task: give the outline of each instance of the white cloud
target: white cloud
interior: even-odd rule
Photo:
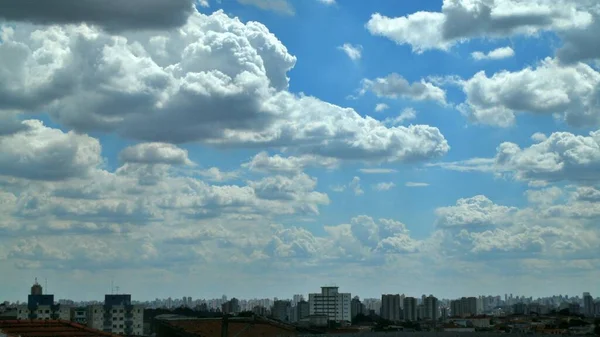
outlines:
[[[119,157],[122,162],[132,163],[153,164],[188,165],[194,164],[189,160],[187,151],[171,144],[159,143],[143,143],[128,147],[121,151]]]
[[[337,48],[342,51],[353,61],[357,61],[361,59],[362,53],[362,49],[363,49],[361,45],[354,45],[347,43],[346,43],[341,46]]]
[[[270,157],[267,152],[263,151],[253,157],[250,162],[242,164],[242,167],[249,169],[250,171],[263,173],[278,174],[297,174],[301,172],[306,168],[311,167],[316,167],[335,168],[338,164],[338,160],[330,158],[325,158],[312,155],[304,155],[297,157],[293,156],[283,157],[277,154]]]
[[[332,5],[336,4],[336,0],[318,0],[319,2],[324,4],[327,5]]]
[[[540,0],[529,1],[521,0],[498,0],[494,1],[470,0],[444,0],[441,12],[431,12],[421,11],[401,17],[393,18],[387,17],[377,13],[373,15],[366,25],[371,34],[385,37],[401,45],[407,44],[411,46],[414,52],[419,53],[433,49],[448,50],[456,44],[466,41],[471,38],[500,38],[516,35],[533,35],[543,31],[554,30],[559,32],[582,29],[588,27],[593,21],[592,15],[584,2]]]
[[[398,171],[394,169],[378,168],[362,168],[364,169],[359,169],[360,172],[366,174],[384,174],[397,173]]]
[[[373,189],[377,190],[378,191],[387,191],[395,187],[396,185],[395,183],[391,182],[383,182],[373,185]]]
[[[562,65],[554,59],[547,58],[534,68],[529,67],[517,72],[501,71],[488,78],[483,70],[476,74],[470,79],[463,82],[462,86],[467,98],[461,109],[473,122],[502,127],[508,127],[515,123],[516,114],[525,112],[550,115],[559,113],[569,125],[579,127],[600,125],[600,106],[596,98],[600,90],[600,73],[588,65],[581,63],[570,65]]]
[[[254,22],[243,23],[218,11],[210,15],[194,12],[180,29],[161,32],[125,32],[120,35],[112,35],[86,25],[51,26],[45,27],[20,24],[0,29],[6,38],[0,48],[0,57],[4,60],[0,66],[0,99],[6,108],[30,112],[47,111],[58,123],[81,132],[95,131],[114,132],[123,137],[147,142],[178,143],[198,142],[221,147],[264,147],[286,148],[294,152],[314,154],[329,158],[387,161],[426,159],[443,155],[450,149],[438,128],[422,125],[388,128],[370,117],[363,117],[353,110],[330,104],[313,97],[293,94],[287,91],[288,81],[287,72],[294,67],[296,59],[264,25]],[[88,83],[85,79],[94,77],[95,81]],[[420,90],[414,84],[411,90]]]
[[[514,50],[510,47],[502,47],[491,51],[487,53],[485,53],[478,51],[471,53],[472,58],[476,60],[498,60],[513,57],[515,54]]]
[[[429,185],[428,183],[416,182],[406,182],[405,185],[407,187],[428,187]]]
[[[375,112],[381,112],[386,110],[390,108],[389,107],[387,104],[383,103],[378,103],[375,108]]]
[[[361,187],[360,180],[361,180],[359,177],[355,176],[352,180],[348,185],[348,186],[353,192],[356,196],[360,196],[360,195],[364,194],[364,192]]]
[[[65,133],[59,130],[47,127],[39,120],[27,120],[22,122],[22,128],[16,132],[0,137],[0,175],[4,175],[35,180],[44,180],[55,181],[88,176],[92,170],[100,166],[103,162],[100,143],[95,139],[86,135],[82,135],[72,132]]]
[[[545,134],[537,132],[538,133],[534,133],[531,137],[532,140],[537,143],[545,141],[548,138]]]
[[[399,74],[395,73],[392,73],[387,76],[382,78],[377,78],[373,80],[365,79],[362,80],[362,87],[359,94],[363,95],[368,91],[372,92],[378,97],[383,97],[395,99],[401,98],[419,101],[430,100],[440,102],[438,103],[446,105],[446,94],[444,90],[427,81],[423,80],[411,84]]]
[[[216,167],[212,167],[205,170],[196,171],[199,175],[210,181],[217,182],[224,182],[232,180],[238,179],[240,176],[239,172],[233,171],[229,172],[225,172]]]
[[[427,164],[431,167],[441,167],[447,169],[466,172],[488,172],[498,174],[508,174],[518,180],[526,181],[535,186],[543,186],[550,182],[569,181],[584,185],[594,184],[600,180],[600,131],[593,131],[588,136],[578,135],[567,132],[555,132],[544,139],[540,137],[535,144],[528,147],[522,148],[517,144],[509,142],[501,143],[497,148],[495,158],[477,158],[456,162]]]
[[[387,125],[395,126],[403,124],[406,121],[411,120],[416,118],[417,112],[412,108],[405,108],[398,116],[391,118],[386,118],[383,122]]]

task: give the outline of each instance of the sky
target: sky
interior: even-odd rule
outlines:
[[[114,284],[137,300],[171,297],[283,298],[319,291],[320,286],[336,284],[342,291],[365,297],[379,297],[382,293],[433,294],[441,298],[510,293],[530,296],[600,294],[600,38],[600,7],[595,0],[453,0],[403,1],[381,0],[136,0],[13,2],[0,0],[0,293],[0,299],[24,301],[34,278],[47,282],[47,294],[78,300],[101,300]]]

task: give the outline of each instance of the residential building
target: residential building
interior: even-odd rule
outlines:
[[[221,311],[225,314],[236,314],[242,311],[238,299],[234,297],[231,300],[227,301],[221,305]]]
[[[392,321],[398,321],[401,319],[400,314],[400,295],[398,294],[395,295],[391,294],[384,294],[381,298],[381,312],[380,314],[382,318]]]
[[[271,315],[276,319],[284,322],[288,322],[291,321],[290,315],[291,307],[291,302],[282,300],[275,300],[271,311]]]
[[[83,325],[87,325],[87,308],[85,307],[77,307],[75,308],[71,308],[71,315],[70,319],[74,322]]]
[[[355,296],[351,301],[351,318],[354,319],[357,315],[361,314],[365,315],[367,314],[367,310],[365,306],[360,300],[358,296]]]
[[[438,299],[432,295],[429,295],[425,300],[424,304],[425,308],[424,318],[430,320],[437,321],[439,317],[439,306]]]
[[[105,295],[104,305],[96,305],[88,306],[87,318],[88,326],[92,328],[115,334],[124,335],[143,335],[143,307],[138,305],[132,305],[131,300],[131,295],[127,294],[122,294],[116,295],[112,294],[110,295]]]
[[[583,295],[583,313],[584,315],[589,317],[593,317],[595,313],[594,300],[592,296],[591,296],[589,292],[584,292]]]
[[[297,303],[296,307],[297,321],[299,321],[309,316],[310,314],[310,307],[309,302],[308,302],[303,299],[302,299]]]
[[[309,301],[310,315],[327,315],[330,321],[344,321],[351,322],[351,293],[339,293],[339,287],[335,286],[329,286],[327,287],[321,287],[321,293],[313,293],[309,294]]]
[[[477,297],[461,297],[463,298],[451,301],[450,309],[451,311],[451,316],[456,317],[465,317],[472,316],[477,314]]]
[[[43,288],[38,283],[36,278],[34,285],[31,288],[31,292],[28,296],[28,300],[27,305],[21,305],[17,306],[17,320],[24,320],[70,320],[70,308],[66,306],[62,306],[59,304],[55,304],[54,299],[54,295],[49,294],[45,295],[43,293]]]
[[[417,319],[417,299],[413,297],[405,297],[403,303],[403,313],[404,313],[403,317],[405,321],[416,321]]]

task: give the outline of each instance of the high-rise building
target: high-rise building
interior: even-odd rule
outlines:
[[[431,320],[436,321],[438,320],[439,312],[438,314],[439,306],[438,299],[432,295],[429,295],[429,296],[425,298],[424,304],[425,308],[424,318],[427,319]]]
[[[21,305],[17,307],[17,319],[22,320],[30,319],[33,320],[54,320],[58,319],[65,320],[70,320],[70,309],[69,307],[54,303],[54,295],[49,294],[45,295],[43,293],[43,288],[38,283],[36,278],[34,285],[31,287],[31,291],[28,297],[27,305]]]
[[[392,295],[394,294],[384,294],[381,298],[381,310],[380,314],[382,318],[387,320],[394,321],[398,321],[401,319],[400,314],[400,295],[398,294]]]
[[[351,322],[351,293],[339,293],[339,287],[333,286],[329,287],[321,287],[321,293],[313,293],[309,294],[309,301],[310,315],[327,315],[331,321],[344,321]]]
[[[303,299],[298,302],[296,306],[297,312],[297,319],[298,321],[303,319],[309,316],[310,315],[310,311],[309,302],[303,300]]]
[[[583,295],[583,302],[584,310],[583,312],[585,316],[592,317],[595,315],[595,307],[593,298],[590,294],[589,292],[584,292]]]
[[[472,316],[477,314],[477,297],[461,297],[463,298],[451,301],[450,308],[451,312],[451,316],[458,317],[465,317]]]
[[[417,299],[413,297],[405,297],[404,299],[403,308],[404,320],[407,321],[416,321],[417,319]]]
[[[144,308],[139,305],[133,305],[131,301],[131,294],[111,294],[105,296],[104,305],[96,305],[88,306],[87,321],[88,326],[95,329],[115,334],[126,335],[143,335],[143,320]]]
[[[366,315],[366,311],[367,311],[365,306],[360,300],[358,296],[355,296],[351,301],[351,318],[354,319],[357,315],[361,314]]]
[[[279,300],[275,300],[271,311],[271,315],[276,319],[285,322],[289,322],[290,320],[291,302],[289,301]]]

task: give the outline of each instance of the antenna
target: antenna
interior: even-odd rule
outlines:
[[[115,280],[111,279],[111,295],[114,294],[114,281]]]
[[[116,286],[116,293],[119,294],[119,288],[120,290],[119,286]]]
[[[48,293],[47,280],[47,278],[45,278],[45,286],[44,286],[46,293]]]

